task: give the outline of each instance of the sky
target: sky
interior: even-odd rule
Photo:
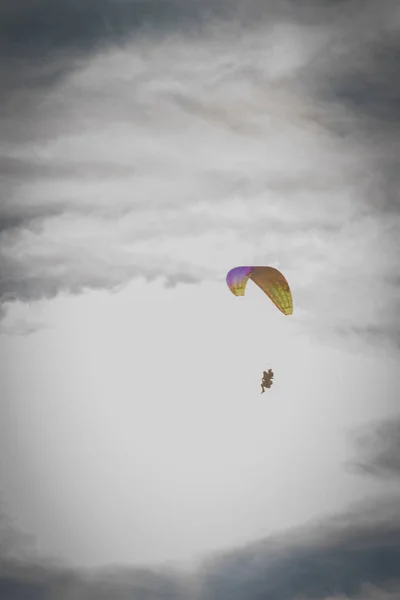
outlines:
[[[4,0],[0,6],[0,422],[0,598],[175,598],[205,600],[313,599],[318,600],[393,600],[399,597],[400,523],[400,371],[400,302],[399,97],[398,76],[400,8],[395,0],[288,1],[234,0],[21,0],[17,3]],[[227,271],[237,265],[271,265],[283,271],[291,286],[294,314],[286,318],[251,281],[243,298],[233,297],[225,283]],[[260,396],[261,371],[272,367],[275,385]]]

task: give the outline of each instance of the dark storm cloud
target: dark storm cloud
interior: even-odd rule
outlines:
[[[252,545],[247,548],[238,550],[209,563],[204,571],[203,600],[258,600],[269,598],[286,600],[302,598],[319,599],[338,596],[351,598],[356,597],[368,586],[389,590],[399,576],[400,548],[400,511],[395,505],[395,511],[378,522],[367,522],[374,515],[364,508],[363,520],[352,513],[329,524],[325,524],[303,533],[298,532],[283,538]],[[397,581],[397,592],[400,592],[400,581]]]
[[[76,570],[57,567],[49,567],[45,563],[20,565],[5,562],[0,573],[0,598],[18,599],[65,600],[70,598],[76,600],[127,600],[185,600],[190,598],[190,588],[185,578],[176,574],[171,574],[154,569],[117,569],[107,572],[87,573]]]
[[[398,31],[374,42],[368,50],[369,61],[361,65],[356,69],[344,73],[337,82],[333,82],[336,98],[350,105],[356,111],[372,119],[371,132],[379,121],[382,127],[388,126],[388,133],[393,125],[400,126],[400,85],[398,78],[400,55],[400,42],[398,38]]]
[[[91,572],[70,567],[55,558],[42,556],[36,547],[34,538],[23,534],[19,528],[14,525],[3,511],[0,515],[0,598],[10,600],[65,600],[69,599],[80,600],[127,600],[133,598],[137,600],[184,600],[190,597],[191,583],[187,576],[170,569],[130,568],[112,567]]]
[[[317,87],[325,94],[352,106],[354,110],[384,122],[399,122],[399,84],[396,77],[400,43],[397,33],[396,19],[389,19],[396,7],[395,0],[388,0],[378,3],[355,0],[334,0],[299,2],[292,0],[250,0],[244,4],[236,0],[114,0],[24,0],[17,3],[9,0],[0,6],[0,49],[3,65],[1,76],[5,81],[1,87],[2,93],[7,92],[7,82],[23,91],[30,87],[55,85],[63,75],[76,66],[75,58],[97,50],[106,44],[120,43],[145,28],[146,34],[196,30],[213,19],[236,22],[237,26],[252,27],[269,21],[295,23],[308,27],[326,27],[327,43],[323,53],[301,71],[300,77],[313,88],[312,78],[317,74],[319,79]],[[7,68],[8,62],[13,66],[16,59],[19,69]],[[332,37],[327,34],[336,27],[337,31]]]
[[[0,9],[1,34],[0,43],[0,50],[5,57],[50,56],[55,50],[71,48],[75,51],[87,51],[94,48],[99,42],[118,41],[147,25],[160,31],[176,30],[191,25],[196,28],[211,18],[229,19],[237,18],[245,24],[254,24],[260,20],[272,17],[293,18],[305,23],[318,23],[330,18],[335,11],[346,10],[346,6],[360,6],[360,3],[352,1],[333,2],[328,0],[316,2],[311,1],[300,4],[294,0],[275,0],[267,2],[259,0],[249,0],[244,8],[242,3],[236,0],[59,0],[20,0],[17,5],[13,0],[2,1]]]
[[[321,0],[317,3],[311,0],[300,3],[295,0],[248,0],[245,5],[237,0],[59,0],[21,0],[17,3],[7,0],[0,5],[0,49],[3,59],[2,77],[7,76],[7,60],[28,59],[27,62],[18,62],[19,70],[8,73],[11,82],[17,78],[23,88],[31,84],[48,85],[68,71],[68,63],[75,57],[98,49],[103,45],[123,42],[139,31],[154,32],[159,34],[185,30],[194,31],[214,19],[225,21],[236,21],[238,25],[251,26],[273,19],[291,21],[304,25],[331,26],[332,22],[358,18],[360,13],[386,14],[395,3],[389,1],[380,3],[380,11],[376,12],[376,3],[354,0]],[[51,63],[58,61],[59,66],[46,70],[41,62],[36,64],[34,59],[46,59]],[[29,73],[37,73],[36,81],[30,78]]]
[[[50,57],[55,51],[72,49],[75,53],[91,51],[99,44],[123,39],[147,24],[160,28],[177,27],[185,22],[196,21],[201,13],[201,2],[185,2],[181,0],[70,0],[34,0],[17,3],[3,3],[0,9],[1,27],[1,36],[0,49],[5,56],[14,57]]]
[[[13,144],[19,144],[37,139],[47,139],[50,125],[54,136],[65,130],[65,124],[59,122],[58,116],[48,115],[46,128],[40,121],[40,107],[44,97],[73,72],[82,67],[88,58],[105,47],[124,44],[131,36],[145,28],[149,34],[155,30],[160,34],[192,24],[198,27],[201,11],[195,10],[201,3],[178,0],[143,0],[139,1],[121,0],[26,0],[19,2],[3,2],[0,6],[0,53],[2,57],[2,67],[0,71],[0,138]]]
[[[42,556],[36,546],[34,538],[23,533],[7,516],[4,511],[0,513],[0,598],[10,600],[65,600],[70,599],[81,600],[127,600],[133,598],[140,600],[186,600],[191,590],[191,583],[186,576],[174,571],[165,569],[129,568],[115,567],[91,572],[77,569],[65,565],[55,558]]]
[[[186,28],[191,25],[198,27],[203,13],[200,9],[202,3],[197,1],[171,0],[24,0],[17,3],[9,0],[0,4],[0,53],[2,57],[2,67],[0,73],[0,132],[2,139],[17,142],[41,135],[34,127],[31,136],[28,118],[34,120],[43,95],[56,86],[73,71],[80,68],[84,60],[95,52],[109,45],[121,45],[144,27],[149,35],[150,31],[161,33]],[[23,128],[18,124],[23,116]]]
[[[339,105],[347,110],[347,118],[339,117],[331,120],[329,109],[321,122],[328,128],[340,135],[360,140],[368,151],[371,171],[374,175],[372,185],[365,191],[369,205],[379,211],[388,211],[399,215],[400,205],[399,187],[400,158],[399,145],[400,121],[400,81],[398,76],[400,53],[400,14],[398,4],[389,0],[381,3],[371,3],[347,2],[342,5],[348,9],[338,14],[342,20],[342,27],[338,27],[327,44],[324,52],[314,58],[312,63],[299,72],[301,85],[310,87],[327,109]],[[397,223],[397,236],[400,230]]]
[[[398,417],[362,428],[355,436],[355,449],[359,458],[355,461],[349,464],[350,469],[361,474],[367,474],[382,478],[389,478],[400,479],[400,415]]]
[[[127,568],[99,569],[91,572],[63,567],[56,563],[29,559],[14,560],[8,556],[2,559],[0,572],[0,597],[15,598],[42,598],[56,600],[70,598],[86,600],[115,600],[133,598],[137,600],[261,600],[267,598],[278,600],[321,600],[336,598],[396,598],[400,592],[399,568],[400,556],[400,519],[399,498],[374,505],[360,505],[347,513],[314,525],[211,557],[203,561],[199,568],[191,575],[180,572],[178,566],[174,569]]]

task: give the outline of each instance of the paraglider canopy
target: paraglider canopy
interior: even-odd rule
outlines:
[[[244,296],[246,286],[248,279],[251,279],[271,300],[284,315],[291,315],[293,312],[293,303],[291,291],[288,282],[281,272],[272,267],[264,266],[242,266],[236,267],[229,271],[226,278],[227,284],[234,295],[239,296]]]

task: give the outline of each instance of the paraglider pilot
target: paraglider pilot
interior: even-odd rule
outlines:
[[[266,392],[264,388],[269,388],[271,387],[273,383],[272,378],[273,380],[274,374],[273,372],[270,368],[267,373],[265,370],[263,373],[263,378],[261,383],[262,393]]]

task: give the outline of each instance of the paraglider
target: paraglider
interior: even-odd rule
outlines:
[[[293,313],[293,301],[289,285],[286,279],[281,272],[272,267],[254,266],[243,266],[236,267],[229,271],[226,278],[227,284],[231,291],[236,296],[244,296],[246,285],[249,278],[264,292],[283,314],[290,315]]]
[[[293,312],[293,301],[291,291],[288,282],[281,272],[272,267],[264,266],[241,266],[231,269],[228,273],[226,279],[228,287],[235,296],[244,296],[246,286],[249,279],[253,281],[269,298],[284,315],[291,315]],[[274,376],[274,372],[270,369],[267,371],[263,371],[263,377],[261,385],[262,390],[261,394],[265,392],[265,388],[269,389],[272,385],[272,380]]]
[[[274,376],[273,370],[269,369],[268,372],[264,371],[263,372],[263,376],[261,384],[261,388],[262,388],[261,394],[265,392],[264,388],[268,388],[268,389],[272,386],[273,382],[272,380]]]

